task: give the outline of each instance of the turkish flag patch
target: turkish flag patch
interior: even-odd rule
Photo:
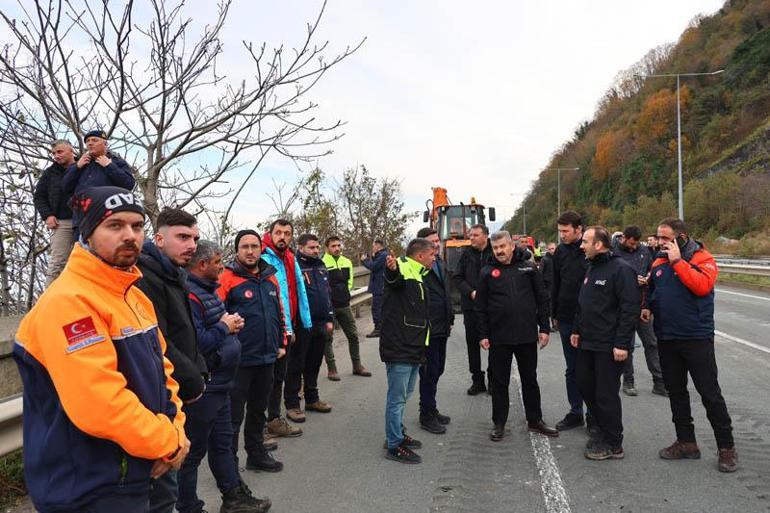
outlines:
[[[71,346],[90,337],[97,335],[97,331],[91,316],[87,317],[63,326],[63,330],[69,346]]]
[[[494,278],[499,278],[501,274],[501,271],[498,269],[496,268],[491,271],[491,276]]]
[[[254,298],[253,297],[254,295],[252,291],[247,289],[244,293],[244,296],[248,299]]]

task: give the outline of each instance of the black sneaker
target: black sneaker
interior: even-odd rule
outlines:
[[[272,504],[269,498],[260,499],[254,497],[250,489],[241,481],[238,486],[224,493],[222,497],[222,505],[219,513],[263,513],[268,511]]]
[[[402,445],[394,449],[387,449],[384,458],[406,464],[418,464],[422,461],[420,456],[407,447]]]
[[[380,337],[380,333],[378,329],[375,328],[373,331],[366,335],[366,338],[378,338]]]
[[[436,434],[442,434],[446,433],[446,427],[439,422],[435,414],[431,412],[432,413],[421,413],[419,418],[420,426],[423,429],[431,433]]]
[[[633,382],[624,382],[622,386],[622,390],[625,395],[629,396],[634,397],[638,395],[638,392]]]
[[[403,437],[404,437],[401,443],[402,446],[412,449],[418,449],[422,447],[422,443],[418,440],[412,438],[404,433]],[[383,448],[387,450],[388,449],[387,440],[383,442]]]
[[[559,431],[564,431],[583,426],[584,424],[584,419],[583,415],[576,414],[571,412],[566,414],[564,418],[555,425],[555,428]]]
[[[438,422],[442,425],[446,425],[450,424],[451,419],[449,416],[441,414],[437,409],[433,412]]]
[[[486,392],[487,388],[484,382],[474,382],[471,386],[467,391],[467,394],[473,396],[477,395],[481,393]]]
[[[500,441],[504,438],[505,430],[505,424],[498,424],[500,425],[495,425],[489,435],[491,440],[496,442]]]
[[[247,456],[246,467],[249,470],[255,471],[278,472],[283,469],[283,463],[274,459],[267,451]]]
[[[652,393],[656,395],[665,396],[663,397],[668,397],[668,393],[663,383],[654,383],[652,390]]]
[[[624,452],[622,446],[614,447],[610,447],[607,443],[601,442],[585,450],[584,455],[587,459],[598,461],[612,459],[624,459]]]

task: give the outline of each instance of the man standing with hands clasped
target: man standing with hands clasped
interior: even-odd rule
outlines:
[[[514,246],[510,234],[504,230],[491,235],[491,244],[494,257],[482,268],[476,292],[476,303],[478,310],[478,326],[481,348],[489,351],[489,363],[491,371],[492,413],[494,427],[490,435],[491,441],[499,441],[503,439],[509,411],[509,386],[512,360],[515,355],[521,382],[522,396],[529,430],[554,438],[560,434],[557,430],[546,425],[542,418],[540,390],[537,380],[537,351],[548,345],[550,334],[549,298],[545,289],[542,276],[534,263],[526,261],[526,250]]]

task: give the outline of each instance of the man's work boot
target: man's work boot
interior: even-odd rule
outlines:
[[[373,331],[366,335],[366,338],[378,338],[380,337],[380,333],[379,329],[375,328]]]
[[[490,433],[490,440],[497,442],[497,441],[501,441],[504,437],[505,425],[503,424],[496,424]]]
[[[433,413],[440,424],[445,426],[446,425],[450,424],[451,420],[451,417],[441,414],[436,408],[433,412]]]
[[[306,403],[305,407],[306,411],[313,411],[321,413],[328,413],[332,411],[332,406],[327,403],[320,400],[313,403]]]
[[[220,513],[264,513],[268,511],[272,505],[270,499],[266,498],[262,499],[254,497],[250,489],[241,481],[236,487],[223,493]]]
[[[483,381],[479,382],[478,381],[474,381],[470,388],[467,390],[467,394],[473,396],[477,395],[486,391],[487,390],[486,386]]]
[[[361,363],[358,363],[353,365],[353,374],[356,375],[364,377],[371,377],[372,373],[364,367]]]
[[[575,428],[580,427],[584,425],[584,419],[583,415],[576,414],[571,412],[566,414],[564,418],[555,425],[555,428],[559,431],[566,431]]]
[[[327,378],[332,381],[340,381],[341,379],[339,376],[338,372],[335,368],[334,370],[330,369],[327,374]]]
[[[436,416],[431,412],[429,413],[420,413],[419,421],[421,428],[431,433],[436,434],[442,434],[446,433],[446,427],[440,424]]]
[[[718,470],[721,472],[735,472],[738,466],[736,449],[734,448],[723,448],[718,450]]]
[[[283,470],[283,463],[274,459],[267,451],[261,451],[247,457],[246,466],[248,470],[256,471],[277,472]]]
[[[629,396],[633,397],[638,395],[638,392],[633,382],[624,382],[622,386],[623,393],[628,396]]]
[[[306,417],[304,411],[299,408],[295,408],[287,410],[286,414],[289,420],[291,420],[296,423],[303,423],[306,421]]]
[[[683,442],[676,440],[672,445],[659,451],[659,457],[668,460],[691,459],[698,459],[702,456],[696,442]]]
[[[267,423],[268,432],[277,437],[296,437],[301,436],[303,432],[301,428],[297,428],[289,425],[285,418],[281,417],[278,417]]]

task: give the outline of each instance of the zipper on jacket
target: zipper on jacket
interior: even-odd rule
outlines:
[[[163,409],[163,404],[165,400],[165,385],[166,381],[165,376],[165,372],[163,360],[164,356],[158,339],[157,344],[157,350],[153,346],[151,341],[147,340],[146,343],[154,357],[155,363],[159,364],[160,376],[158,385],[159,399],[159,406],[162,413]],[[124,291],[123,297],[125,303],[133,314],[137,321],[139,327],[142,325],[142,321],[127,300],[127,294],[131,286]],[[156,330],[160,331],[160,328],[156,326]],[[156,357],[160,354],[160,358]]]
[[[125,452],[121,451],[120,472],[120,477],[118,485],[121,487],[125,484],[125,481],[127,477],[128,471],[128,461]]]

